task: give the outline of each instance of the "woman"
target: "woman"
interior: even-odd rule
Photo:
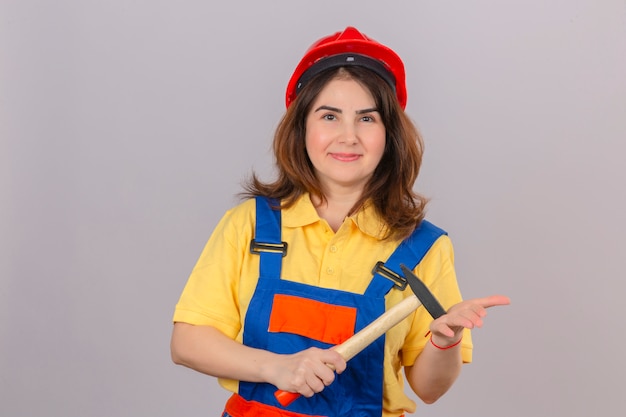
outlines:
[[[252,197],[227,213],[215,229],[187,283],[175,311],[171,349],[174,362],[219,378],[220,384],[233,392],[223,416],[371,415],[396,416],[415,411],[416,404],[404,394],[402,369],[411,388],[427,404],[435,401],[448,390],[458,376],[462,363],[471,361],[471,338],[468,330],[481,325],[487,307],[509,303],[504,295],[462,301],[456,280],[451,241],[442,230],[423,220],[426,200],[412,191],[421,164],[422,141],[415,127],[405,113],[406,95],[403,64],[395,52],[351,27],[320,40],[309,49],[294,72],[287,89],[287,110],[275,134],[274,147],[279,178],[266,184],[254,176],[247,185],[245,196]],[[400,290],[392,278],[400,276],[399,263],[408,264],[449,311],[434,321],[422,307],[348,362],[329,347],[342,342],[412,293]],[[273,396],[277,389],[301,394],[300,398],[285,408]]]

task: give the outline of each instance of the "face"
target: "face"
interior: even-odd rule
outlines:
[[[352,79],[333,79],[324,88],[313,103],[306,119],[306,150],[325,193],[340,192],[361,192],[380,161],[385,148],[385,128],[372,96],[362,85]]]

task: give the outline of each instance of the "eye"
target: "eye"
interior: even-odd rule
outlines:
[[[322,116],[323,119],[326,120],[331,121],[336,120],[336,116],[334,114],[328,113]]]
[[[374,122],[376,121],[374,117],[370,115],[366,115],[361,117],[361,121],[368,122]]]

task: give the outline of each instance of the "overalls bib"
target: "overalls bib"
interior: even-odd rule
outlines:
[[[400,271],[401,262],[413,270],[438,237],[446,232],[425,221],[399,246],[381,268],[379,263],[370,284],[363,294],[317,287],[281,279],[282,257],[286,255],[287,244],[281,241],[281,210],[273,210],[268,199],[257,196],[255,237],[250,250],[260,255],[260,276],[245,318],[243,340],[244,345],[281,354],[291,354],[314,346],[325,349],[341,343],[376,319],[385,312],[385,295],[396,285],[387,272]],[[382,416],[384,334],[349,361],[347,369],[337,376],[333,383],[310,398],[300,397],[285,408],[275,398],[276,387],[267,383],[239,382],[239,392],[228,401],[224,415],[235,417],[252,416],[293,417],[301,415],[314,416]]]

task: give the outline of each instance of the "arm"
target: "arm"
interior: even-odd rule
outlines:
[[[171,353],[173,362],[212,376],[252,382],[268,382],[285,391],[297,392],[308,397],[320,391],[334,380],[335,374],[326,364],[332,364],[340,374],[345,368],[346,363],[336,351],[312,348],[290,355],[281,355],[258,349],[248,347],[228,337],[212,326],[197,326],[177,321],[174,326],[171,342]]]
[[[455,347],[439,352],[431,343],[427,344],[414,365],[405,367],[405,373],[410,386],[415,393],[427,404],[432,404],[448,391],[457,378],[460,373],[462,363],[460,351],[460,344]]]
[[[469,300],[458,303],[449,309],[448,313],[433,321],[430,326],[432,342],[427,344],[422,352],[418,357],[414,365],[405,367],[405,373],[412,390],[426,403],[431,404],[441,397],[453,384],[459,375],[462,363],[460,351],[460,343],[448,349],[441,349],[434,346],[446,347],[451,346],[460,341],[464,329],[471,329],[475,327],[482,327],[487,308],[499,305],[506,305],[510,303],[508,297],[497,295],[488,297]]]

